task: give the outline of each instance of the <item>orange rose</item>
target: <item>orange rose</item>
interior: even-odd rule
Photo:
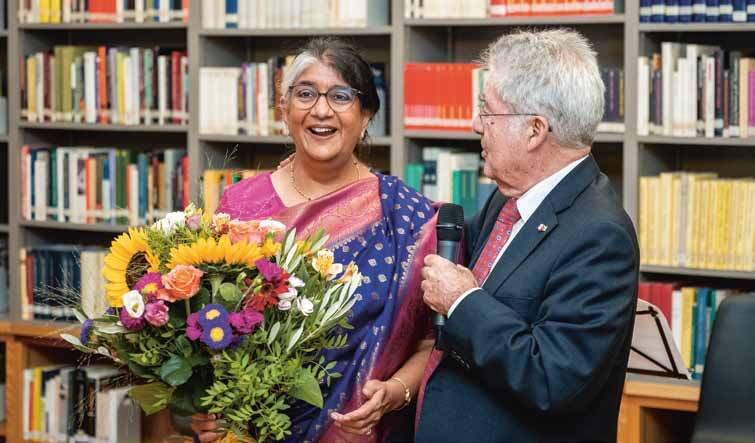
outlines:
[[[162,276],[162,282],[165,287],[166,291],[158,293],[158,298],[167,301],[172,302],[189,299],[197,293],[200,287],[202,277],[204,273],[200,270],[190,265],[178,265],[166,275]]]
[[[232,243],[245,242],[252,244],[260,244],[264,238],[264,233],[260,228],[260,222],[256,220],[243,221],[239,220],[230,220],[228,233]]]

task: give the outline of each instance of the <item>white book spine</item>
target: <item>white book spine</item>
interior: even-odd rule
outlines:
[[[88,52],[84,54],[85,74],[85,90],[86,122],[89,123],[97,123],[96,95],[95,76],[96,68],[95,70],[96,54],[93,52]]]
[[[650,80],[649,61],[646,56],[642,56],[638,58],[638,115],[637,129],[638,135],[643,136],[649,135],[649,108],[650,104],[649,89]]]

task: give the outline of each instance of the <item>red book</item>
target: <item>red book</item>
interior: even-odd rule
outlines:
[[[97,52],[97,76],[99,99],[99,106],[98,121],[101,123],[108,124],[110,114],[108,100],[107,69],[107,48],[104,46],[99,46]]]
[[[171,54],[171,64],[170,68],[171,72],[171,82],[170,80],[171,87],[172,107],[171,111],[173,124],[181,124],[181,119],[179,115],[181,98],[181,85],[182,81],[181,77],[180,64],[181,52],[177,51],[173,51]]]

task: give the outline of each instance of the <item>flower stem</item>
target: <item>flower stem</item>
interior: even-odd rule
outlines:
[[[191,312],[190,302],[189,299],[186,299],[185,302],[186,314],[187,318],[190,316]]]

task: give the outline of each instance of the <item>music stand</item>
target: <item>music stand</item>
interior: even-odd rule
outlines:
[[[682,379],[690,379],[689,374],[678,349],[672,338],[672,334],[665,316],[655,305],[640,299],[637,305],[634,327],[627,372],[654,375]]]

